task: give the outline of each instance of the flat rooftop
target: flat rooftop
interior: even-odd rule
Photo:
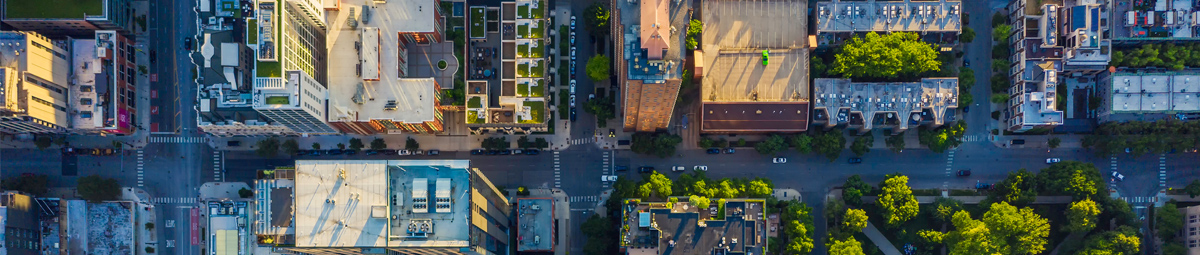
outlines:
[[[67,200],[68,240],[68,252],[73,254],[77,252],[84,252],[96,254],[134,254],[134,206],[132,202],[111,202],[91,203],[81,200]]]
[[[1063,123],[1064,114],[1062,109],[1057,109],[1056,87],[1059,82],[1058,72],[1061,68],[1061,63],[1057,61],[1038,62],[1034,61],[1026,61],[1023,75],[1024,83],[1022,94],[1017,97],[1019,111],[1014,113],[1014,119],[1021,119],[1023,123],[1031,125],[1040,124],[1046,124]]]
[[[932,1],[850,1],[833,0],[818,2],[816,7],[818,33],[854,32],[895,32],[899,31],[910,32],[957,32],[961,30],[961,17],[962,3],[958,1],[950,1],[944,0]]]
[[[249,232],[247,221],[248,205],[247,201],[235,201],[231,202],[210,202],[207,204],[208,216],[208,230],[214,238],[208,243],[210,254],[241,254],[250,249],[249,243],[247,242],[249,237],[243,235]]]
[[[4,19],[77,19],[81,20],[88,16],[99,16],[104,14],[104,4],[108,1],[104,0],[43,0],[39,1],[19,0],[4,1],[5,7]]]
[[[469,243],[469,200],[468,196],[470,181],[468,160],[298,160],[296,164],[294,209],[296,230],[296,247],[467,247]]]
[[[370,6],[375,7],[370,9],[370,13],[371,20],[365,22],[360,20],[365,25],[383,27],[391,27],[382,29],[386,32],[391,31],[403,33],[411,33],[432,32],[436,31],[436,12],[440,11],[439,1],[433,0],[376,1],[372,0],[340,0],[344,6]],[[329,11],[327,15],[331,15],[336,12]],[[344,24],[334,22],[332,24]],[[343,7],[342,12],[347,10]]]
[[[97,58],[96,51],[96,41],[93,39],[85,40],[73,40],[71,52],[73,61],[72,65],[73,73],[72,77],[75,85],[70,90],[71,98],[78,100],[89,100],[93,103],[87,104],[71,104],[75,109],[81,113],[85,112],[91,114],[74,114],[72,117],[72,126],[76,128],[91,129],[104,127],[105,108],[99,106],[101,99],[95,88],[96,82],[96,74],[101,73],[101,59]],[[94,89],[86,91],[80,89],[80,86],[89,86]]]
[[[766,236],[766,219],[763,213],[764,203],[747,201],[740,199],[729,199],[734,201],[726,202],[724,220],[710,218],[718,213],[718,206],[714,200],[710,208],[697,208],[681,202],[667,209],[666,203],[642,203],[625,212],[628,220],[622,223],[630,228],[626,233],[630,240],[626,247],[630,254],[657,254],[661,255],[684,254],[765,254]]]
[[[711,52],[705,52],[703,61],[705,68],[702,84],[702,93],[701,97],[704,102],[803,102],[809,99],[808,73],[809,55],[807,49],[771,49],[769,55],[768,65],[763,65],[762,51],[721,51],[718,55]]]
[[[1200,74],[1159,74],[1141,75],[1133,73],[1115,73],[1111,79],[1111,111],[1118,113],[1159,113],[1171,111],[1176,112],[1196,112],[1200,110]]]
[[[517,200],[519,205],[518,214],[519,214],[518,223],[521,227],[518,230],[518,251],[524,252],[535,251],[552,251],[556,237],[554,219],[554,208],[553,199],[549,198],[522,198]]]
[[[702,104],[702,130],[708,132],[728,132],[747,131],[770,132],[798,132],[807,130],[809,119],[809,102],[710,102]]]
[[[718,49],[724,50],[733,49],[791,49],[807,47],[807,35],[805,29],[795,29],[807,27],[807,1],[795,0],[777,0],[759,1],[737,0],[715,0],[703,2],[701,7],[704,21],[704,27],[702,35],[702,49],[707,54],[712,54]]]
[[[897,126],[902,130],[917,126],[925,122],[930,122],[941,126],[958,106],[958,78],[925,78],[918,82],[875,83],[871,82],[853,82],[849,79],[831,78],[814,78],[814,99],[813,108],[817,112],[814,121],[829,126],[846,124],[859,125],[868,130],[877,125]]]

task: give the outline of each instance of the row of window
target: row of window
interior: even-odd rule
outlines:
[[[65,89],[57,85],[52,84],[40,81],[41,80],[36,79],[31,76],[27,76],[25,80],[42,87],[53,91],[59,94],[64,94]]]
[[[35,41],[32,41],[32,44],[36,47],[44,50],[63,60],[68,60],[65,54],[60,53],[51,49],[51,48],[45,46]]]
[[[49,106],[63,112],[67,112],[65,107],[54,104],[46,100],[44,100],[35,96],[31,97],[34,101],[44,105]]]

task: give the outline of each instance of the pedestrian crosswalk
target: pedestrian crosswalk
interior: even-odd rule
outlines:
[[[1159,172],[1158,174],[1159,178],[1159,184],[1160,188],[1166,188],[1166,154],[1161,154],[1159,160]]]
[[[951,148],[947,153],[947,160],[946,164],[945,173],[947,177],[951,176],[952,173],[953,163],[957,147],[953,148]],[[948,187],[948,181],[944,181],[943,185],[943,189],[947,189]]]
[[[609,151],[605,151],[603,154],[603,162],[602,167],[600,173],[602,173],[602,175],[609,175],[612,168],[610,167],[611,161],[611,155],[610,155],[612,151],[611,150]],[[608,188],[610,184],[609,182],[603,182],[603,184],[602,184],[604,188]]]
[[[595,142],[595,138],[581,138],[577,139],[573,139],[567,142],[571,145],[576,145],[593,143]]]
[[[219,182],[223,181],[223,154],[219,151],[213,151],[213,165],[214,181]]]
[[[144,154],[143,150],[137,150],[137,179],[138,187],[144,187]]]
[[[158,197],[152,199],[152,203],[163,204],[181,204],[196,203],[197,198],[193,197]]]
[[[570,202],[594,202],[598,201],[598,196],[593,195],[591,196],[571,196],[570,198]]]
[[[557,188],[561,188],[561,171],[560,158],[559,151],[555,151],[553,152],[554,162],[554,187]]]
[[[150,137],[150,143],[203,143],[207,142],[207,137]]]
[[[986,141],[987,139],[987,135],[964,135],[962,139],[963,142],[971,142]]]
[[[1154,203],[1158,201],[1158,197],[1120,197],[1120,199],[1129,203],[1137,204],[1138,203]]]

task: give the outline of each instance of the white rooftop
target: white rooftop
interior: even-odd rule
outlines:
[[[96,83],[95,74],[101,73],[101,61],[96,55],[96,45],[95,40],[91,39],[85,40],[72,40],[72,54],[73,60],[72,67],[74,74],[72,78],[75,85],[70,90],[71,98],[76,100],[89,99],[93,102],[90,104],[72,104],[73,107],[81,113],[86,112],[91,113],[89,117],[82,114],[73,114],[72,125],[75,128],[88,129],[100,128],[104,126],[104,112],[105,108],[96,106],[100,103],[100,99],[95,87]],[[92,88],[86,92],[80,89],[85,86]]]
[[[296,247],[381,247],[386,245],[387,219],[371,217],[372,208],[378,206],[386,207],[387,177],[387,161],[377,160],[344,160],[312,161],[302,160],[296,162],[294,206]]]
[[[961,30],[961,17],[962,3],[954,0],[923,1],[845,1],[836,0],[819,2],[816,9],[817,33],[838,32],[865,32],[872,31],[885,32],[901,31],[916,32],[957,32]]]

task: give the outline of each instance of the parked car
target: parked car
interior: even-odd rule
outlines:
[[[572,15],[570,18],[570,26],[571,30],[574,30],[576,26],[576,16]]]
[[[1025,144],[1026,141],[1023,139],[1015,139],[1010,141],[1010,143],[1013,145],[1021,145]]]
[[[967,169],[957,170],[956,176],[960,177],[964,177],[972,175],[971,174],[971,170]]]
[[[723,152],[726,154],[733,154],[735,153],[735,149],[731,147],[726,147]]]
[[[974,188],[979,189],[991,189],[992,187],[992,185],[990,184],[977,181],[976,187]]]
[[[471,150],[471,155],[482,155],[486,152],[484,150],[480,149],[474,149],[476,150]]]
[[[412,155],[423,155],[426,153],[422,150],[415,150],[410,152],[412,152]]]
[[[614,175],[602,175],[602,179],[601,177],[602,182],[615,182],[618,178],[618,176]]]
[[[380,151],[376,150],[367,150],[366,152],[365,150],[365,155],[375,155],[380,153]]]
[[[540,154],[540,150],[538,149],[528,149],[523,152],[527,155],[536,155]]]
[[[685,169],[685,167],[683,166],[673,166],[672,169],[672,171],[684,171]]]
[[[571,122],[575,122],[576,120],[576,109],[574,108],[570,108],[570,111],[569,118]]]
[[[511,152],[514,155],[519,155],[524,153],[525,152],[521,149],[512,149]]]
[[[1046,161],[1047,164],[1052,164],[1060,162],[1062,160],[1059,158],[1047,158]]]
[[[498,155],[511,155],[512,153],[512,151],[508,150],[501,150],[497,152],[500,154]]]
[[[486,155],[499,155],[500,153],[500,151],[494,150],[488,150],[486,153]]]
[[[696,166],[692,169],[695,171],[706,171],[708,170],[707,166],[703,165],[699,165],[701,166]]]
[[[398,155],[404,156],[408,155],[412,155],[412,152],[408,150],[399,150],[398,153]]]
[[[591,100],[595,98],[595,94],[593,93],[591,94],[589,94],[588,99]]]
[[[778,164],[786,163],[786,158],[782,157],[774,157],[772,161],[773,163]]]
[[[853,158],[849,158],[848,161],[849,164],[859,164],[863,162],[863,159],[859,157],[851,157]]]
[[[619,166],[614,166],[614,171],[627,171],[628,169],[628,167],[627,166],[623,166],[617,165]]]
[[[573,108],[574,106],[575,108],[576,102],[575,104],[576,100],[575,95],[570,95],[569,100],[569,106]]]
[[[964,66],[966,67],[970,67],[970,61],[968,59],[964,58],[963,61]]]
[[[569,92],[571,95],[575,94],[577,82],[573,79],[571,80],[570,81],[569,88]]]
[[[426,155],[433,156],[441,154],[439,150],[428,150],[426,153]]]
[[[653,172],[655,169],[653,167],[647,166],[643,166],[638,168],[638,172],[641,173],[646,173]]]
[[[576,60],[576,49],[573,45],[570,50],[570,59],[572,60]]]
[[[707,155],[708,154],[719,154],[721,153],[720,149],[716,148],[710,148],[706,150]]]
[[[311,153],[309,150],[298,150],[296,153],[297,156],[302,156],[307,155]]]
[[[1111,174],[1114,179],[1118,181],[1123,181],[1124,177],[1123,175],[1115,171],[1112,171]]]
[[[327,155],[340,155],[344,153],[342,150],[338,149],[331,149],[327,151]]]
[[[193,39],[190,37],[188,37],[184,39],[184,49],[187,51],[191,51],[193,46]]]
[[[570,43],[571,45],[575,45],[575,32],[573,31],[571,32],[570,33]]]
[[[354,155],[359,151],[355,150],[344,150],[345,154],[348,155]]]

